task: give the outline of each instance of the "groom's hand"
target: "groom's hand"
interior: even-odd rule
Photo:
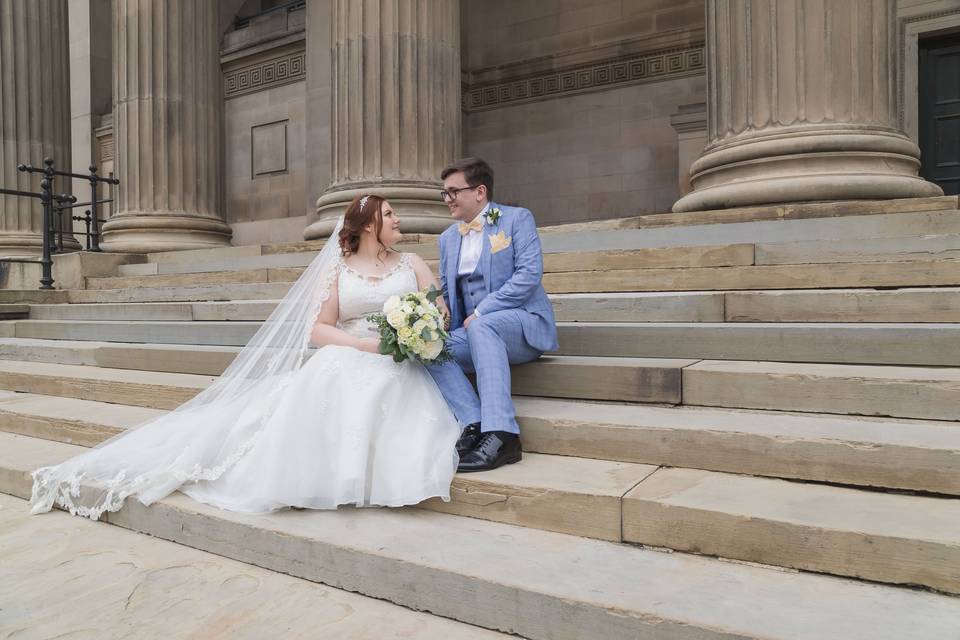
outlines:
[[[464,321],[463,326],[465,329],[468,328],[469,324],[476,318],[475,314],[471,313]]]

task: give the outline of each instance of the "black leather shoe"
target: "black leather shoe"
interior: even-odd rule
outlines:
[[[458,467],[458,473],[475,472],[491,470],[507,464],[518,462],[522,459],[522,449],[519,437],[511,434],[503,436],[496,432],[488,432],[482,434],[476,446],[467,454],[461,460]]]
[[[480,423],[473,423],[466,426],[456,444],[456,450],[459,457],[462,458],[475,448],[481,437],[481,427]]]

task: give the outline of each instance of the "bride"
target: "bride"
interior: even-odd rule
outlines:
[[[206,390],[176,410],[115,437],[59,465],[37,469],[33,474],[32,513],[49,511],[55,502],[72,513],[94,518],[120,508],[129,495],[148,505],[178,489],[197,501],[244,513],[263,513],[287,507],[326,509],[342,504],[390,506],[413,504],[435,496],[449,501],[449,487],[458,462],[455,446],[461,429],[429,374],[419,363],[409,360],[399,363],[377,353],[377,332],[365,316],[380,311],[388,296],[411,292],[436,283],[431,271],[419,256],[390,250],[401,238],[398,216],[383,197],[368,195],[354,199],[324,248],[225,372]],[[310,358],[309,345],[320,347]]]

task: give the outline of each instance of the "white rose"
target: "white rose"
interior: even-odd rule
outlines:
[[[396,309],[400,306],[401,302],[400,297],[395,295],[388,298],[385,302],[382,309],[385,314],[390,312]]]
[[[426,359],[432,360],[438,357],[442,350],[443,346],[443,342],[439,340],[429,341],[425,346],[425,352],[420,356]]]
[[[386,317],[388,322],[393,328],[398,329],[403,326],[406,325],[407,317],[400,308],[395,308],[386,313]]]

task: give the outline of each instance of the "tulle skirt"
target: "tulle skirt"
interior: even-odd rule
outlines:
[[[229,510],[250,513],[262,513],[290,506],[326,510],[347,504],[362,506],[398,506],[415,504],[435,496],[449,501],[450,485],[458,463],[455,445],[461,429],[428,372],[416,362],[395,363],[391,358],[346,347],[329,346],[320,350],[286,381],[282,390],[261,409],[271,412],[246,454],[215,480],[192,481],[180,486],[180,491],[198,501]],[[257,412],[255,401],[245,410]]]

